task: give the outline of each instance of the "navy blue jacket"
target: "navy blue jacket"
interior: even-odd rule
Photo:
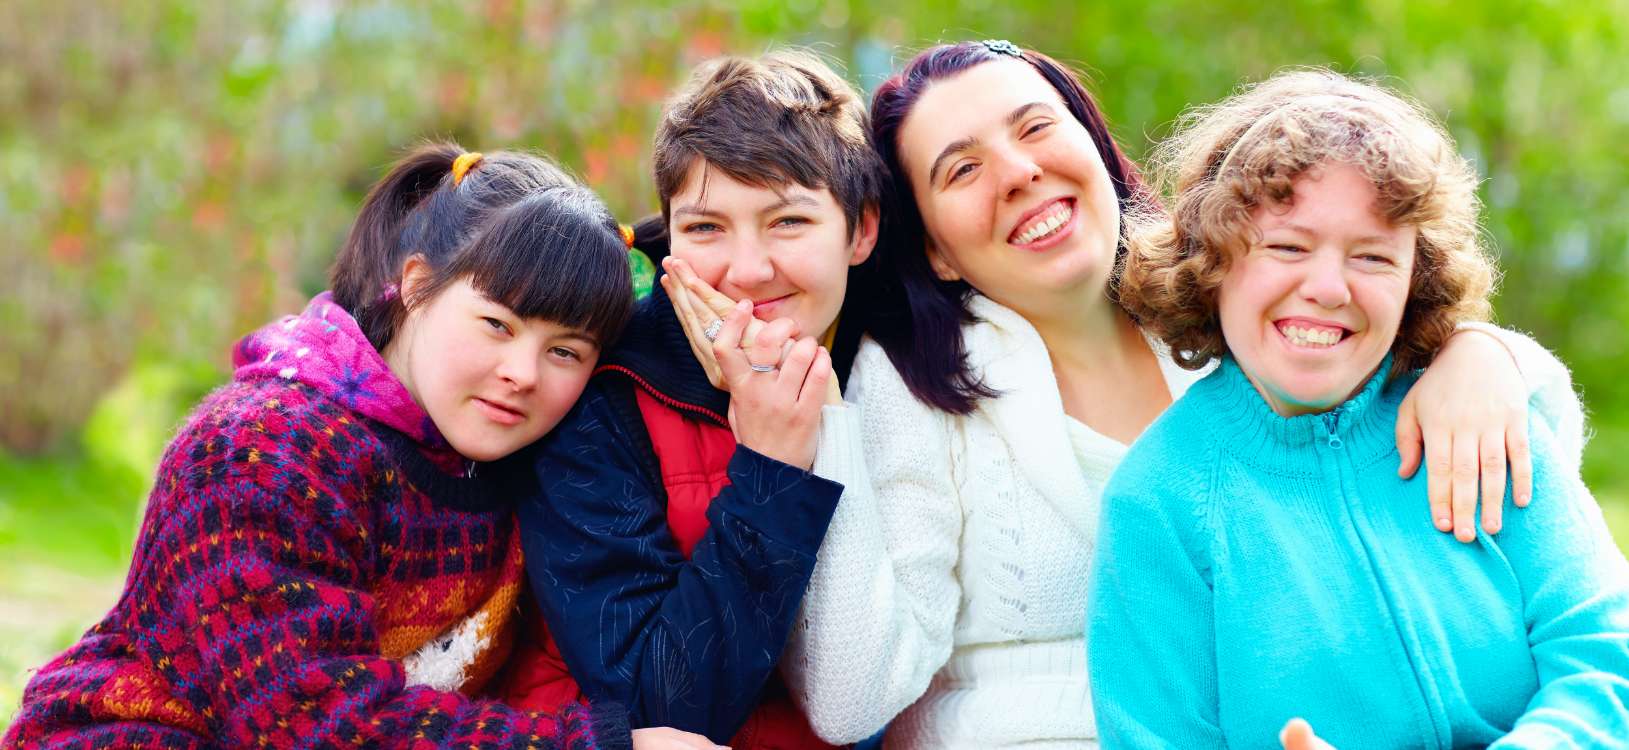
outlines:
[[[613,701],[627,705],[633,727],[670,726],[727,743],[752,713],[785,645],[812,572],[816,554],[841,493],[841,486],[738,445],[728,465],[729,484],[712,499],[706,515],[711,526],[686,560],[666,523],[667,499],[650,439],[635,402],[633,388],[643,388],[699,418],[722,424],[729,395],[712,387],[691,351],[665,294],[659,287],[641,303],[622,341],[606,355],[578,403],[548,436],[510,463],[508,473],[523,496],[517,506],[529,578],[547,625],[574,678],[590,702]]]

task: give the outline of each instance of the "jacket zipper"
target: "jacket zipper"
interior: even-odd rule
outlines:
[[[659,391],[640,375],[625,367],[618,365],[606,365],[596,369],[595,374],[606,372],[614,372],[622,374],[630,378],[654,398],[671,407],[692,412],[708,417],[721,426],[728,427],[727,418],[705,407],[677,400]]]

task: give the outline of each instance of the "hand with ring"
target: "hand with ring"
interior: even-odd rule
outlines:
[[[702,282],[684,261],[669,256],[661,261],[665,272],[659,280],[668,295],[692,351],[713,386],[722,390],[728,389],[712,351],[712,344],[717,338],[723,326],[723,319],[734,307],[735,301]],[[751,345],[767,324],[754,318],[749,323],[743,337],[744,345]],[[792,336],[797,335],[795,322],[788,321],[793,327]],[[705,296],[698,295],[701,290]]]
[[[829,352],[809,336],[793,341],[791,320],[779,319],[767,325],[750,345],[743,348],[741,341],[752,311],[751,301],[742,300],[729,312],[711,349],[731,397],[728,421],[739,443],[772,459],[807,470],[812,467],[826,392],[834,376]]]

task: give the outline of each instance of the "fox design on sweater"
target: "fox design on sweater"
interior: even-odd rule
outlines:
[[[4,747],[294,747],[379,746],[579,749],[627,745],[626,717],[617,705],[569,706],[556,714],[520,712],[494,702],[470,699],[507,655],[514,600],[525,583],[512,510],[472,477],[347,314],[323,294],[301,314],[265,327],[237,345],[233,381],[206,398],[168,448],[159,467],[123,594],[107,617],[32,679]]]

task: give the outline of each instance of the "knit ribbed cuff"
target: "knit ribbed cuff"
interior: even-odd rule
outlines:
[[[845,405],[827,405],[822,408],[822,422],[812,472],[818,476],[838,483],[847,487],[863,477],[865,466],[858,416],[855,408]]]
[[[589,709],[590,721],[597,750],[632,750],[632,740],[628,714],[622,704],[614,702],[595,702]]]

